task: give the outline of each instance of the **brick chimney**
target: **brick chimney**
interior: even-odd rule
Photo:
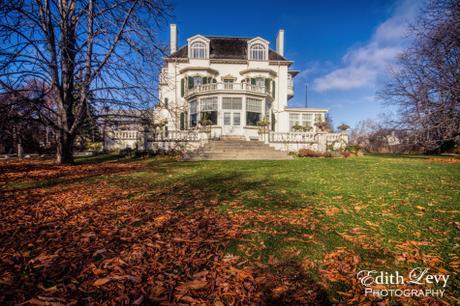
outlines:
[[[284,56],[284,29],[280,29],[277,34],[276,41],[276,52],[282,56]]]
[[[172,54],[176,52],[177,50],[177,29],[176,24],[170,24],[170,54]]]

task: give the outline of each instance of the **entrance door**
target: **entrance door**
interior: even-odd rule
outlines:
[[[223,134],[226,135],[242,135],[241,124],[241,112],[237,111],[224,111],[223,116]]]

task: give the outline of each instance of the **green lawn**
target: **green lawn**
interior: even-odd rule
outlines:
[[[178,202],[193,197],[194,190],[200,190],[206,195],[202,200],[206,202],[217,201],[219,212],[241,222],[243,234],[229,243],[225,252],[264,263],[296,262],[307,269],[315,280],[321,280],[321,270],[328,269],[325,258],[328,254],[335,259],[347,261],[346,256],[359,256],[359,262],[353,263],[360,269],[367,268],[377,270],[406,272],[415,267],[429,267],[432,272],[457,273],[459,257],[460,203],[460,164],[432,162],[425,157],[391,156],[368,156],[361,158],[339,159],[310,158],[287,161],[221,161],[187,162],[150,161],[148,168],[125,176],[112,178],[124,186],[143,184],[148,184],[152,190],[162,189],[175,194]],[[350,284],[332,283],[328,294],[336,297],[337,285],[345,292]],[[454,296],[458,294],[458,279],[451,278],[448,291]]]
[[[134,203],[175,203],[175,209],[185,219],[204,207],[215,211],[226,224],[229,238],[222,243],[226,257],[238,259],[238,268],[251,267],[271,274],[284,283],[269,289],[282,294],[286,283],[292,294],[309,284],[321,287],[330,302],[362,302],[363,287],[355,280],[357,271],[364,269],[395,271],[405,274],[414,267],[428,267],[432,274],[451,274],[443,301],[456,305],[460,296],[458,274],[459,269],[460,193],[460,163],[435,161],[421,156],[394,156],[377,155],[358,158],[308,158],[283,161],[224,161],[178,162],[167,158],[130,161],[143,167],[118,173],[103,173],[77,179],[79,184],[98,185],[101,181],[126,192],[116,197],[125,197]],[[73,183],[61,177],[45,181],[16,181],[3,188],[39,188]],[[97,163],[99,158],[82,161]]]

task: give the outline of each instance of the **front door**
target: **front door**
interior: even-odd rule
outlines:
[[[226,135],[242,135],[241,124],[241,112],[239,111],[224,111],[223,116],[223,134]]]

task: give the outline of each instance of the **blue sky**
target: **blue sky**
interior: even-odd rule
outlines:
[[[416,18],[422,2],[415,0],[403,0],[379,1],[375,0],[357,1],[256,1],[201,1],[176,0],[172,21],[178,24],[180,46],[186,43],[187,38],[196,34],[211,35],[252,37],[261,36],[270,41],[270,47],[275,50],[275,40],[278,29],[285,28],[285,56],[295,62],[290,68],[302,71],[296,78],[295,97],[290,100],[290,106],[305,106],[305,84],[308,84],[308,107],[328,107],[336,126],[343,122],[353,126],[360,120],[368,118],[375,118],[379,113],[392,111],[375,98],[376,91],[388,75],[390,66],[394,64],[394,59],[408,43],[407,32],[407,24]],[[161,37],[167,43],[169,33],[165,32]]]

